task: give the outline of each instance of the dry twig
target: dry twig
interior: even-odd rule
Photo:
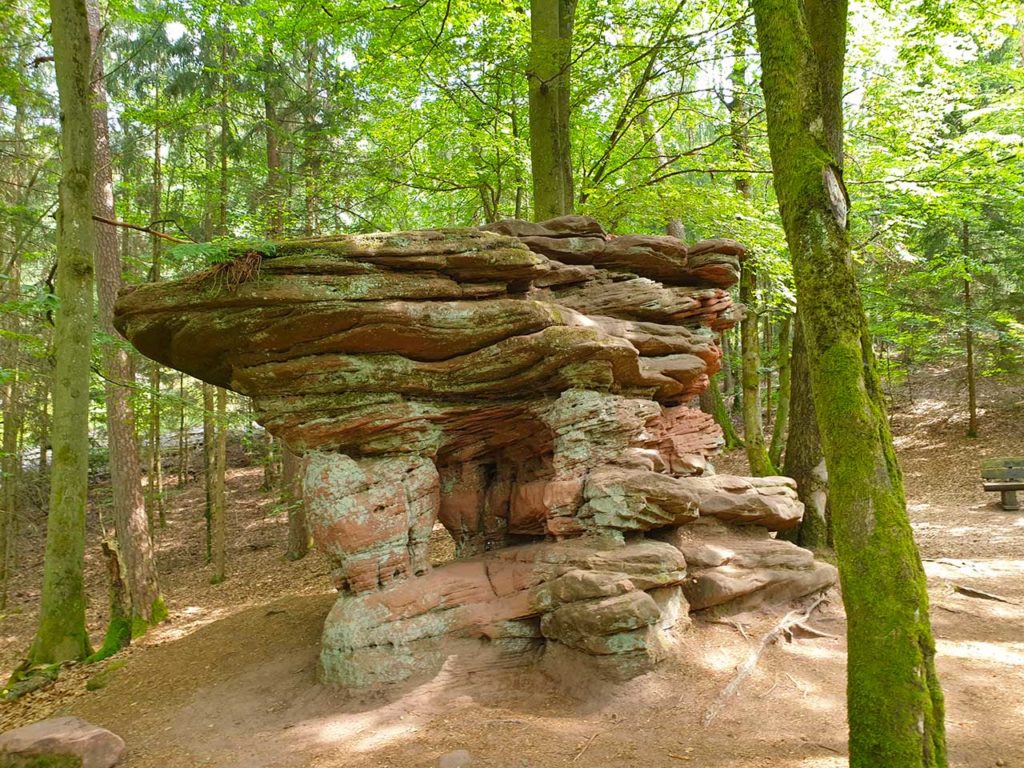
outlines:
[[[590,746],[599,734],[601,732],[595,732],[587,741],[572,760],[573,763],[577,762],[584,753]]]

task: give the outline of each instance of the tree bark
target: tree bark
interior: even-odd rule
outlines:
[[[779,325],[778,358],[778,401],[769,452],[769,458],[773,467],[780,466],[788,428],[791,400],[791,360],[792,316],[786,315]]]
[[[799,312],[795,318],[791,359],[790,426],[786,440],[784,474],[797,481],[799,499],[804,503],[805,511],[800,527],[778,534],[783,538],[812,549],[827,549],[833,546],[830,514],[828,508],[828,475],[822,449],[811,390],[808,362]]]
[[[529,116],[534,219],[538,221],[571,213],[574,209],[574,192],[569,130],[571,53],[574,21],[577,0],[531,0],[531,47],[528,73],[529,99]]]
[[[847,222],[849,203],[842,180],[842,88],[847,12],[845,0],[753,0],[760,51],[773,179],[794,268],[799,310],[804,329],[813,398],[827,464],[836,552],[848,622],[847,688],[850,768],[915,768],[947,765],[943,699],[934,663],[935,645],[930,625],[926,580],[907,515],[901,472],[893,445],[864,312],[855,279]]]
[[[52,36],[60,110],[62,171],[57,218],[57,266],[56,291],[59,302],[54,331],[55,367],[53,381],[54,410],[52,429],[53,463],[39,623],[28,661],[35,666],[85,658],[90,650],[85,620],[85,595],[83,578],[89,447],[88,420],[95,239],[92,218],[94,143],[91,115],[91,50],[85,0],[51,0]]]
[[[96,274],[100,325],[107,337],[102,352],[112,498],[112,512],[119,556],[114,560],[124,566],[120,579],[124,581],[126,602],[133,635],[137,636],[167,616],[159,588],[156,562],[144,503],[134,411],[131,404],[129,383],[133,377],[133,367],[126,348],[114,341],[118,336],[113,324],[114,304],[122,282],[122,264],[118,232],[110,225],[98,225],[96,229]],[[101,26],[98,6],[94,0],[86,0],[93,51],[92,121],[95,140],[95,173],[93,183],[93,213],[107,219],[115,219],[112,164],[108,128],[107,100],[101,52]]]

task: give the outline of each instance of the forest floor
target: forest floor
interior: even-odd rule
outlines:
[[[119,733],[128,742],[127,768],[387,768],[430,768],[446,752],[466,748],[479,768],[536,768],[580,766],[838,768],[845,765],[845,623],[837,591],[807,623],[832,637],[803,637],[769,647],[735,696],[723,701],[720,695],[782,614],[743,614],[720,624],[697,619],[686,633],[679,653],[651,673],[612,690],[589,690],[581,699],[564,693],[536,669],[466,674],[451,665],[429,684],[358,696],[320,686],[314,681],[320,628],[332,601],[325,562],[315,553],[294,564],[282,559],[287,527],[272,498],[259,492],[260,469],[237,468],[231,473],[228,581],[211,587],[203,556],[201,482],[168,490],[168,525],[159,531],[159,560],[171,619],[119,656],[100,665],[69,668],[54,686],[0,707],[0,730],[58,712],[79,715]],[[894,408],[893,425],[905,474],[909,510],[928,576],[941,679],[945,690],[951,766],[1024,768],[1024,513],[1007,513],[980,486],[978,461],[989,456],[1024,453],[1024,383],[984,381],[981,388],[981,438],[965,439],[957,371],[935,371],[914,381],[914,400]],[[35,531],[39,546],[23,553],[11,607],[0,624],[0,669],[9,670],[30,642],[38,599],[42,532]],[[95,512],[105,503],[99,492],[94,502],[89,561],[90,625],[96,644],[101,639],[106,599]],[[743,456],[735,453],[718,461],[719,471],[746,472]],[[103,669],[111,670],[107,686],[87,692],[84,682]],[[1008,603],[965,596],[956,585],[1001,595]]]

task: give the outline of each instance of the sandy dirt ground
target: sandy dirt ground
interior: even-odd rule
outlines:
[[[259,470],[238,468],[231,477],[232,508],[228,581],[214,588],[202,559],[200,485],[170,491],[170,523],[160,536],[160,563],[171,613],[170,621],[109,663],[68,669],[57,685],[0,708],[0,726],[7,727],[57,712],[77,714],[120,733],[128,742],[127,768],[272,768],[429,768],[447,751],[468,749],[476,766],[502,768],[605,766],[752,768],[838,768],[845,765],[845,627],[839,594],[832,592],[807,623],[825,637],[800,635],[770,646],[733,697],[721,694],[783,614],[745,614],[717,622],[695,619],[676,654],[654,672],[612,689],[578,678],[570,690],[555,684],[542,667],[481,669],[477,659],[452,658],[438,677],[415,686],[357,695],[317,685],[315,677],[319,629],[332,601],[324,562],[315,554],[298,563],[284,562],[285,523],[270,499],[258,493]],[[1024,768],[1024,513],[1006,513],[980,488],[978,462],[989,456],[1024,453],[1024,387],[989,381],[982,386],[982,438],[966,440],[953,372],[937,372],[915,383],[915,402],[900,404],[893,417],[913,525],[927,572],[947,713],[951,766]],[[38,597],[38,558],[25,557],[13,604],[0,629],[0,664],[9,669],[30,640]],[[97,555],[90,555],[90,624],[98,639],[103,627],[103,584]],[[100,691],[85,691],[86,679],[115,662],[124,662]],[[720,471],[746,471],[742,455],[732,454],[717,461]],[[966,596],[956,586],[997,594],[1007,602]]]

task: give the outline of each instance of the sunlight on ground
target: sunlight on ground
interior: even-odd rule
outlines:
[[[810,659],[823,660],[841,660],[845,658],[845,654],[842,648],[834,645],[827,645],[821,642],[816,642],[812,640],[805,640],[797,643],[793,643],[786,646],[787,652]]]
[[[716,672],[732,672],[738,664],[743,660],[733,652],[726,648],[717,648],[711,647],[704,653],[700,659],[701,664],[707,668]]]
[[[976,662],[984,662],[1017,667],[1024,667],[1024,643],[1006,643],[971,641],[951,641],[939,639],[937,643],[938,654]]]
[[[353,743],[350,748],[357,752],[369,752],[385,746],[398,739],[411,735],[416,732],[421,724],[419,720],[414,719],[409,723],[398,723],[376,728],[363,738]]]
[[[959,560],[951,558],[941,558],[924,561],[925,574],[930,577],[949,577],[960,575],[965,571],[980,578],[1004,578],[1008,576],[1016,578],[1024,578],[1024,560],[1012,559],[985,559]]]
[[[248,603],[225,608],[206,609],[196,606],[190,606],[173,612],[172,621],[160,625],[146,634],[147,642],[161,643],[181,639],[210,624],[233,615],[250,607],[253,603]]]

